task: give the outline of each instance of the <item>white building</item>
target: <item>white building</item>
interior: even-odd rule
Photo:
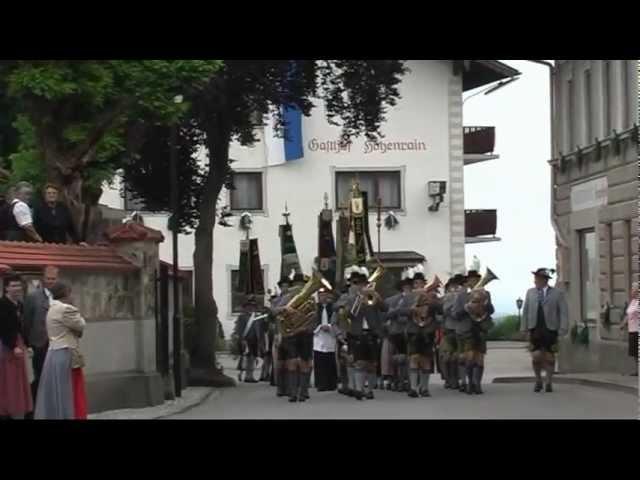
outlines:
[[[465,269],[465,242],[497,240],[493,237],[479,238],[487,234],[495,236],[495,211],[465,213],[464,194],[464,165],[493,158],[493,129],[489,127],[463,129],[462,106],[463,91],[467,91],[517,75],[517,71],[497,61],[408,61],[409,72],[403,79],[399,87],[402,98],[387,114],[387,121],[382,128],[385,138],[382,145],[372,146],[363,139],[356,139],[349,150],[335,149],[340,133],[339,128],[328,124],[321,104],[302,123],[304,158],[268,167],[268,146],[262,141],[250,148],[233,145],[231,150],[236,176],[234,193],[223,191],[223,204],[230,205],[234,213],[251,212],[254,220],[251,236],[258,238],[267,289],[273,288],[279,279],[281,257],[278,230],[286,202],[291,215],[290,220],[303,270],[309,272],[317,252],[318,236],[317,227],[318,215],[324,204],[324,194],[328,194],[330,207],[334,210],[343,202],[352,178],[356,172],[372,203],[379,196],[382,200],[383,218],[389,210],[397,215],[400,224],[393,230],[381,229],[381,251],[398,260],[395,267],[421,256],[425,258],[425,274],[431,278],[435,273],[443,280]],[[216,227],[214,233],[214,294],[225,330],[228,334],[234,321],[233,281],[239,260],[239,241],[246,235],[237,226],[240,220],[238,216],[231,219],[236,228]],[[171,237],[167,231],[167,214],[143,213],[146,225],[164,232],[167,240],[160,246],[161,260],[171,261]],[[189,270],[193,268],[194,236],[181,236],[179,240],[180,267]],[[430,181],[446,181],[446,194],[437,211],[428,210],[432,202],[426,187]],[[109,207],[137,209],[124,201],[115,188],[105,192],[101,202]],[[370,228],[373,245],[377,249],[376,217],[375,208],[371,208]]]

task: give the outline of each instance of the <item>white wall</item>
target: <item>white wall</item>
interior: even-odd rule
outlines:
[[[349,152],[328,152],[312,151],[307,147],[311,140],[338,141],[340,129],[327,123],[322,106],[314,110],[311,117],[303,119],[304,158],[281,166],[266,167],[264,143],[260,142],[253,148],[232,145],[230,156],[238,161],[232,165],[236,171],[261,170],[264,176],[265,213],[255,215],[252,236],[259,239],[261,262],[268,265],[268,287],[273,288],[279,277],[281,256],[278,226],[282,221],[282,212],[287,201],[299,256],[304,270],[308,272],[317,253],[317,217],[323,206],[323,195],[328,192],[330,206],[334,208],[334,172],[342,170],[401,169],[403,212],[397,212],[400,224],[394,231],[381,230],[382,251],[413,250],[427,256],[426,273],[430,276],[437,274],[442,278],[450,277],[452,266],[449,197],[448,193],[438,212],[429,212],[426,185],[429,180],[443,180],[450,184],[450,87],[452,71],[449,61],[412,61],[407,63],[410,71],[400,85],[401,99],[396,107],[390,109],[382,129],[388,142],[409,142],[415,140],[426,143],[426,151],[400,151],[364,153],[364,139],[355,139]],[[216,227],[214,233],[214,256],[213,283],[214,293],[226,332],[230,332],[234,319],[230,314],[230,269],[239,263],[239,242],[245,235],[237,226],[239,217],[233,217],[234,228]],[[166,215],[144,215],[146,225],[164,232],[166,239],[160,246],[160,258],[171,262],[171,239],[166,227]],[[180,266],[192,267],[193,236],[180,236]],[[375,217],[372,213],[370,225],[373,244],[377,245]],[[464,265],[464,251],[453,255],[455,264]],[[111,194],[106,194],[101,202],[114,201]],[[228,194],[223,192],[225,204]]]

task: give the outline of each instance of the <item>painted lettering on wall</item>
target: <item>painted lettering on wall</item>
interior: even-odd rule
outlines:
[[[426,143],[417,140],[411,141],[399,141],[377,142],[367,141],[364,143],[362,153],[367,154],[377,153],[382,154],[393,152],[398,152],[427,151]],[[314,138],[308,142],[307,147],[309,151],[314,152],[320,151],[326,153],[350,153],[352,149],[352,145],[341,141],[325,141]]]

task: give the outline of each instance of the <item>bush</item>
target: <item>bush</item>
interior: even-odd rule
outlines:
[[[520,333],[520,322],[517,315],[511,315],[498,319],[496,319],[495,324],[488,334],[487,340],[494,341],[501,341],[518,340],[522,339],[522,335]]]

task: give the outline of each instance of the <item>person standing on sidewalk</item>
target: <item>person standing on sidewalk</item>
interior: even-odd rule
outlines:
[[[59,272],[57,268],[53,266],[45,266],[43,276],[40,288],[31,293],[26,296],[24,304],[24,335],[26,343],[33,351],[33,364],[34,380],[31,385],[34,403],[36,403],[38,386],[49,345],[46,323],[47,314],[52,296],[50,290],[57,282]],[[29,413],[28,418],[34,415]]]
[[[66,284],[58,282],[50,288],[52,297],[47,315],[47,330],[49,337],[49,348],[44,364],[38,389],[39,393],[35,410],[35,419],[58,420],[87,420],[87,402],[83,369],[85,365],[84,358],[80,351],[80,340],[86,326],[85,320],[76,307],[72,305],[71,294],[71,287]]]
[[[521,332],[529,331],[529,347],[532,357],[532,365],[536,379],[534,391],[541,392],[543,387],[541,372],[546,370],[546,381],[545,392],[553,392],[552,379],[555,368],[555,356],[558,351],[558,338],[568,333],[568,307],[565,292],[549,285],[553,269],[540,268],[533,273],[534,277],[535,288],[529,289],[526,295],[521,323]]]
[[[638,341],[638,335],[640,311],[638,295],[638,282],[633,282],[631,289],[631,298],[627,307],[624,322],[620,325],[621,331],[628,326],[629,356],[635,359],[635,371],[631,376],[638,376],[638,352],[639,348]]]
[[[8,275],[4,280],[5,291],[3,296],[0,300],[0,419],[10,419],[18,417],[23,417],[33,410],[33,401],[28,379],[27,370],[28,352],[22,337],[22,313],[23,309],[21,299],[23,290],[22,279],[16,275]]]

